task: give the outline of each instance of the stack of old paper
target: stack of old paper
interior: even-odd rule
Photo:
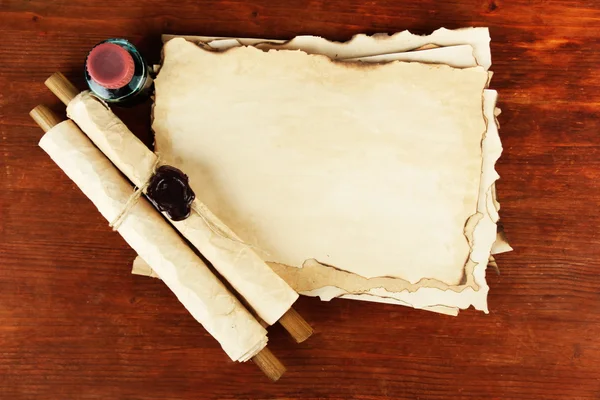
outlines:
[[[271,267],[299,293],[327,300],[338,298],[394,303],[453,315],[470,306],[486,312],[488,287],[484,276],[488,262],[495,263],[491,255],[511,249],[497,232],[499,206],[495,194],[496,172],[494,166],[502,151],[497,124],[496,91],[489,89],[491,74],[490,38],[487,28],[452,30],[441,29],[428,36],[417,36],[406,31],[392,35],[358,35],[343,44],[308,35],[286,41],[204,37],[165,37],[164,58],[156,82],[153,128],[157,151],[163,162],[184,170],[199,198],[247,244],[258,250]],[[150,275],[137,261],[134,272]]]

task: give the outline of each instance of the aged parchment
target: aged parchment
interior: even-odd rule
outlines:
[[[348,47],[350,51],[376,55],[348,59],[343,57],[346,51],[338,52],[340,43],[336,43],[323,49],[319,44],[324,39],[313,36],[302,36],[302,43],[333,59],[345,61],[379,62],[398,61],[411,61],[427,63],[444,64],[459,68],[467,68],[479,65],[488,70],[491,65],[490,40],[488,28],[467,28],[455,30],[439,29],[431,35],[421,36],[405,31],[393,35],[379,34],[369,37],[363,34],[356,35],[353,39],[342,45]],[[202,36],[181,36],[166,34],[162,36],[163,43],[180,36],[202,47],[221,51],[234,47],[262,44],[286,44],[285,40],[260,39],[252,38],[229,38]],[[493,247],[492,254],[497,254],[512,250],[503,232],[499,230]],[[493,184],[488,195],[493,195],[496,212],[501,207],[495,199],[495,184]],[[448,47],[441,47],[437,44],[430,44],[431,40],[439,43],[443,43]],[[500,109],[496,108],[494,112],[496,116],[500,114]],[[157,73],[161,66],[155,65],[154,69]],[[298,48],[309,53],[310,48]],[[493,73],[489,71],[488,85]],[[493,120],[499,127],[497,119]],[[406,49],[402,53],[399,49]],[[461,44],[463,40],[467,44]]]
[[[142,257],[173,292],[190,313],[220,344],[233,361],[246,361],[258,353],[267,343],[266,331],[233,295],[222,284],[154,208],[143,197],[130,210],[118,229],[119,233],[134,250]],[[57,125],[43,136],[39,144],[57,164],[94,204],[108,221],[113,221],[122,211],[133,190],[131,185],[104,155],[81,131],[74,122],[68,120]]]
[[[443,30],[446,37],[440,40],[439,35],[437,40],[443,42],[459,45],[447,48],[434,48],[431,52],[433,60],[428,60],[426,57],[419,61],[428,62],[448,62],[448,59],[457,66],[468,66],[475,65],[472,56],[463,51],[440,54],[440,60],[435,60],[435,53],[440,51],[460,48],[460,41],[456,39],[465,36],[465,30],[453,31]],[[329,299],[336,296],[373,301],[394,302],[401,304],[415,307],[415,305],[406,302],[406,296],[401,296],[404,300],[396,299],[397,293],[384,293],[387,297],[377,297],[365,294],[347,294],[341,289],[331,286],[322,287],[324,288],[302,293],[310,295],[319,295],[323,299]],[[489,68],[489,35],[486,28],[468,30],[475,35],[469,41],[474,48],[474,54],[479,54],[479,62]],[[248,44],[253,44],[266,40],[262,39],[224,39],[207,38],[208,44],[214,48],[228,48],[241,45],[239,43]],[[377,49],[387,46],[385,42],[388,39],[398,38],[401,34],[398,34],[388,37],[384,35],[376,35],[377,40],[373,40],[362,38],[360,34],[358,40],[353,40],[354,44],[361,43],[371,42],[372,49],[365,51],[375,54]],[[495,253],[512,250],[504,239],[503,241],[502,232],[499,232],[493,251]],[[429,310],[455,315],[458,310],[456,307],[446,306],[429,306],[423,305],[422,308]],[[393,53],[385,56],[383,60],[404,59],[401,53]],[[495,189],[493,184],[486,194],[494,199]],[[429,41],[429,37],[418,37],[416,42],[423,43]],[[327,267],[316,264],[320,268],[320,272],[316,276],[327,271]],[[412,51],[415,49],[410,49],[412,53],[416,55],[421,54],[425,55],[426,51]],[[486,292],[482,292],[477,295],[485,300]],[[351,279],[356,279],[357,283],[364,279],[358,276]],[[190,39],[198,44],[198,37],[191,37]],[[420,46],[419,50],[436,46]],[[395,43],[405,49],[406,44],[400,43]],[[500,205],[494,202],[496,212]],[[366,62],[370,59],[375,59],[378,57],[367,57]],[[225,43],[225,45],[214,45],[219,42]],[[333,58],[338,54],[327,54]],[[288,274],[287,279],[293,278],[293,275]],[[500,112],[496,108],[495,112],[496,116]],[[412,39],[403,33],[404,38]],[[391,50],[396,51],[400,47],[396,47]],[[480,309],[486,309],[484,303]],[[494,118],[491,123],[498,123]],[[163,36],[163,40],[170,38]],[[253,43],[245,43],[249,40]],[[494,210],[490,210],[491,215]],[[317,37],[312,39],[319,40]],[[441,33],[438,30],[436,34]],[[281,272],[281,268],[277,271]],[[397,287],[402,285],[394,285]],[[289,282],[294,285],[292,281]]]
[[[172,153],[181,160],[168,160],[189,173],[193,186],[208,188],[206,203],[246,240],[272,254],[266,259],[299,266],[309,257],[366,277],[386,276],[398,277],[414,283],[429,278],[454,286],[462,280],[470,249],[463,230],[467,219],[475,214],[481,168],[481,139],[486,128],[482,113],[482,94],[488,75],[482,68],[460,69],[411,63],[392,63],[372,66],[331,62],[328,58],[287,51],[264,53],[252,48],[238,48],[219,53],[205,51],[182,39],[173,39],[165,47],[165,61],[156,82],[155,129],[158,150],[167,161]],[[340,223],[355,222],[358,228],[340,232]],[[212,135],[203,135],[197,128],[204,124],[209,125]],[[203,161],[204,174],[197,173],[198,166],[185,163]],[[230,191],[226,196],[215,199],[218,189]],[[394,230],[400,222],[410,236]],[[252,224],[236,219],[236,214],[251,219]],[[286,181],[285,192],[273,183]],[[267,97],[256,99],[262,88]],[[222,55],[239,53],[239,59]],[[457,86],[444,85],[447,81],[458,82]],[[219,189],[210,183],[215,181],[221,182]],[[359,248],[366,242],[370,251]],[[185,149],[194,149],[194,157]],[[189,83],[190,75],[197,86]],[[415,90],[414,82],[422,82]],[[435,132],[447,132],[435,137]]]

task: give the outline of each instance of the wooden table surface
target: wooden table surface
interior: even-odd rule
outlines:
[[[598,207],[600,203],[600,3],[594,0],[343,1],[339,0],[242,1],[78,0],[1,0],[0,7],[0,399],[167,399],[324,398],[355,399],[526,398],[600,399],[600,248]],[[64,108],[42,84],[52,72],[61,71],[83,89],[82,64],[89,47],[106,37],[126,37],[135,43],[152,63],[159,59],[161,33],[287,38],[300,34],[313,34],[344,41],[357,33],[395,32],[406,29],[424,34],[441,27],[490,26],[494,75],[492,87],[499,90],[504,153],[498,165],[501,215],[514,252],[499,256],[500,275],[488,269],[490,315],[467,309],[455,318],[397,306],[342,300],[321,302],[313,298],[301,298],[296,306],[317,331],[307,343],[294,346],[279,326],[270,329],[270,348],[289,368],[285,376],[273,385],[251,364],[234,364],[159,280],[129,275],[134,253],[110,228],[94,207],[36,144],[43,133],[28,116],[28,111],[41,102],[64,114]],[[149,108],[148,104],[118,113],[139,136],[149,139]]]

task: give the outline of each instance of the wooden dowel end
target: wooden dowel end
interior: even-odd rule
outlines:
[[[307,339],[313,334],[313,330],[311,326],[307,323],[299,313],[292,308],[290,308],[278,321],[294,339],[297,343],[301,343]]]
[[[251,360],[264,372],[267,377],[273,381],[276,381],[285,373],[286,369],[285,367],[273,353],[266,347],[257,354]]]
[[[40,127],[44,132],[48,132],[51,128],[63,121],[54,113],[54,112],[44,105],[39,105],[32,109],[29,114],[32,118]]]
[[[71,82],[60,72],[57,72],[52,75],[45,81],[45,85],[66,105],[70,104],[69,103],[79,92]]]

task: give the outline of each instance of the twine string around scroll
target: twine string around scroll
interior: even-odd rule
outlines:
[[[114,231],[117,231],[128,215],[131,210],[137,203],[140,197],[144,194],[161,163],[160,157],[157,157],[147,177],[142,185],[136,188],[119,213],[109,225]],[[268,255],[269,253],[252,244],[243,241],[225,231],[205,213],[203,207],[197,205],[195,201],[192,204],[192,211],[198,215],[211,232],[220,237],[225,239],[260,251]]]
[[[147,177],[142,185],[136,188],[132,194],[128,199],[124,206],[119,213],[113,220],[109,225],[113,230],[113,231],[117,231],[123,222],[126,218],[130,211],[137,203],[137,202],[147,188],[158,167],[160,163],[160,158],[157,156],[155,161]]]

